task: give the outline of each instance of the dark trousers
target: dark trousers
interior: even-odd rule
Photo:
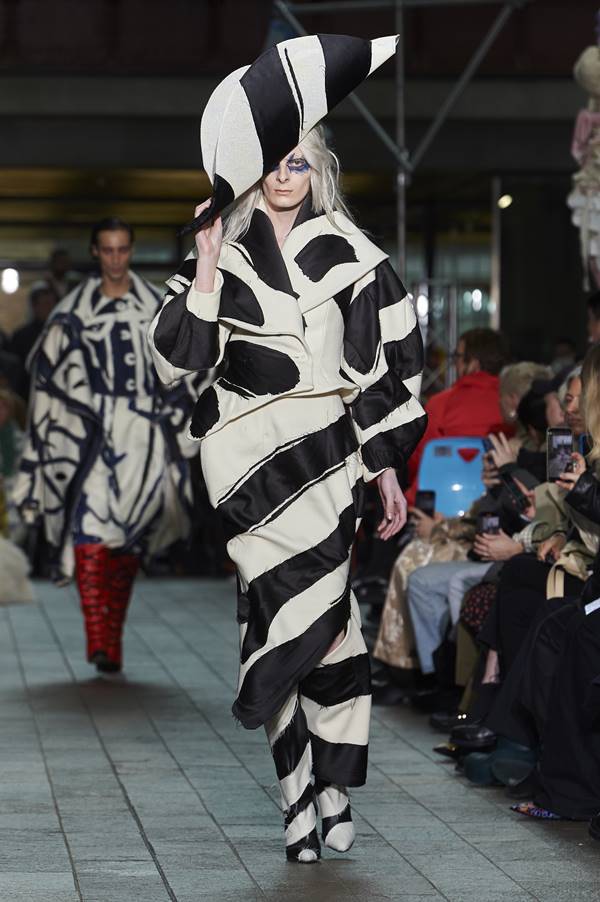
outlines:
[[[526,638],[539,610],[543,610],[546,600],[546,585],[551,566],[532,555],[526,554],[517,556],[506,562],[501,572],[497,598],[481,630],[480,639],[489,646],[497,650],[500,656],[503,678],[509,673]],[[582,581],[565,573],[565,596],[578,596],[583,585]]]

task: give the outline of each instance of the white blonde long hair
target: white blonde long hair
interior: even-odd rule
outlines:
[[[334,212],[342,212],[353,222],[353,217],[347,206],[339,184],[340,174],[339,160],[333,151],[328,147],[323,127],[319,125],[311,130],[299,146],[310,166],[310,186],[313,212],[319,214],[324,213],[331,224],[335,226]],[[235,201],[224,221],[224,241],[229,242],[235,241],[242,237],[249,229],[252,217],[262,195],[261,180]]]

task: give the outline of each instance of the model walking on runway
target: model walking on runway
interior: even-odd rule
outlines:
[[[27,441],[14,494],[25,521],[31,524],[40,522],[52,553],[55,577],[76,577],[85,627],[87,660],[102,672],[122,670],[122,635],[131,594],[141,558],[188,536],[191,487],[187,458],[197,452],[185,433],[200,377],[190,377],[174,390],[166,390],[158,381],[147,344],[147,330],[161,303],[157,290],[129,268],[133,247],[132,227],[116,218],[107,218],[92,230],[91,250],[101,269],[65,297],[54,309],[31,356],[32,386]]]
[[[360,517],[364,482],[377,480],[386,513],[378,531],[383,540],[398,532],[406,520],[406,505],[394,471],[408,459],[425,429],[425,415],[418,401],[423,345],[410,301],[384,254],[354,224],[339,193],[337,160],[327,146],[319,122],[334,105],[395,51],[395,37],[371,41],[321,34],[283,42],[223,81],[211,97],[202,118],[203,161],[214,187],[213,198],[195,209],[196,250],[169,282],[169,291],[149,333],[159,376],[168,384],[190,372],[218,367],[216,381],[199,398],[189,430],[201,442],[202,466],[212,504],[220,511],[228,534],[228,551],[237,568],[241,658],[238,693],[232,712],[246,728],[266,727],[280,783],[288,860],[310,862],[321,857],[315,817],[320,809],[323,841],[332,849],[346,852],[355,838],[346,788],[365,783],[370,710],[370,673],[357,604],[350,588],[350,555]],[[223,227],[220,212],[228,207]]]

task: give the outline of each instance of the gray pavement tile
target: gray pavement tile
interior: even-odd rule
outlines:
[[[259,889],[245,888],[242,896],[237,891],[220,890],[217,897],[214,895],[214,891],[210,890],[204,893],[201,887],[186,891],[180,891],[177,896],[178,902],[198,902],[198,900],[208,900],[212,899],[216,902],[264,902],[265,898],[264,894]],[[276,902],[287,902],[287,893],[284,900],[279,895]],[[302,902],[307,902],[305,898]]]
[[[451,902],[474,902],[475,898],[479,902],[533,902],[537,897],[518,886],[506,893],[499,893],[495,892],[491,889],[480,889],[476,891],[476,894],[471,891],[466,891],[462,890],[456,891],[452,890],[444,891],[444,896]],[[592,902],[591,898],[588,902]]]
[[[184,870],[212,871],[216,869],[231,870],[238,870],[240,866],[240,861],[233,848],[225,839],[213,835],[213,839],[206,839],[202,842],[190,843],[182,843],[163,841],[153,843],[156,854],[165,869],[170,870],[174,868]]]
[[[164,868],[168,880],[178,900],[185,898],[187,894],[196,893],[197,897],[211,897],[216,900],[220,898],[220,893],[243,894],[247,892],[257,892],[257,887],[248,872],[241,867],[236,869],[228,868],[219,868],[187,869],[178,867],[170,868],[167,863]]]
[[[523,839],[503,840],[496,841],[489,840],[474,843],[475,848],[505,870],[510,870],[503,864],[514,862],[544,860],[561,857],[560,852],[552,849],[547,842],[539,839],[527,837]]]
[[[590,873],[589,862],[584,861],[570,860],[543,857],[538,855],[527,860],[509,861],[503,862],[502,867],[505,872],[519,882],[528,883],[538,880],[544,883],[552,883],[556,886],[561,884],[572,885],[585,880]],[[600,882],[600,858],[598,858],[596,865],[597,876]]]
[[[0,902],[77,902],[71,875],[45,869],[52,864],[66,871],[66,855],[43,762],[44,753],[83,890],[83,902],[166,902],[168,895],[122,793],[128,794],[179,902],[244,902],[266,898],[267,902],[380,902],[430,900],[452,902],[600,901],[597,847],[587,842],[584,826],[558,824],[551,831],[513,816],[501,792],[474,789],[431,752],[436,739],[425,718],[409,708],[375,709],[370,753],[371,769],[368,785],[352,795],[359,840],[349,854],[339,857],[325,849],[320,865],[304,869],[285,862],[282,825],[272,761],[263,731],[245,731],[230,718],[236,675],[237,633],[234,621],[234,589],[229,582],[143,580],[137,586],[126,637],[126,676],[113,680],[97,679],[82,657],[82,632],[75,591],[38,583],[39,606],[0,612],[0,675],[4,691],[0,721]],[[29,700],[24,693],[7,620],[11,616],[29,688]],[[66,666],[46,619],[52,622],[71,668]],[[26,860],[33,849],[40,864]]]
[[[152,859],[134,858],[112,859],[106,855],[102,848],[102,857],[96,860],[79,859],[76,863],[77,871],[80,878],[90,877],[96,877],[109,880],[116,877],[119,881],[123,881],[127,878],[150,878],[155,881],[157,874],[156,866]]]
[[[597,881],[578,881],[578,882],[569,886],[565,885],[535,881],[527,882],[526,889],[540,902],[600,902],[600,888]]]
[[[56,873],[44,873],[42,878],[38,871],[26,871],[18,873],[0,873],[0,899],[5,902],[51,902],[79,902],[74,883],[72,872]]]

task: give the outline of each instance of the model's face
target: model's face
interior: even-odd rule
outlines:
[[[103,278],[118,282],[125,278],[129,268],[133,248],[127,230],[117,230],[103,231],[99,233],[97,243],[92,249],[92,253],[98,260]]]
[[[572,430],[575,435],[581,435],[585,430],[585,425],[582,417],[580,413],[580,400],[582,388],[582,383],[580,377],[576,377],[570,380],[565,398],[564,405],[565,422],[566,426]]]
[[[299,206],[307,195],[310,188],[310,167],[301,148],[297,146],[292,152],[279,162],[272,172],[265,176],[262,182],[262,191],[268,206],[277,211],[284,211],[291,210]]]

